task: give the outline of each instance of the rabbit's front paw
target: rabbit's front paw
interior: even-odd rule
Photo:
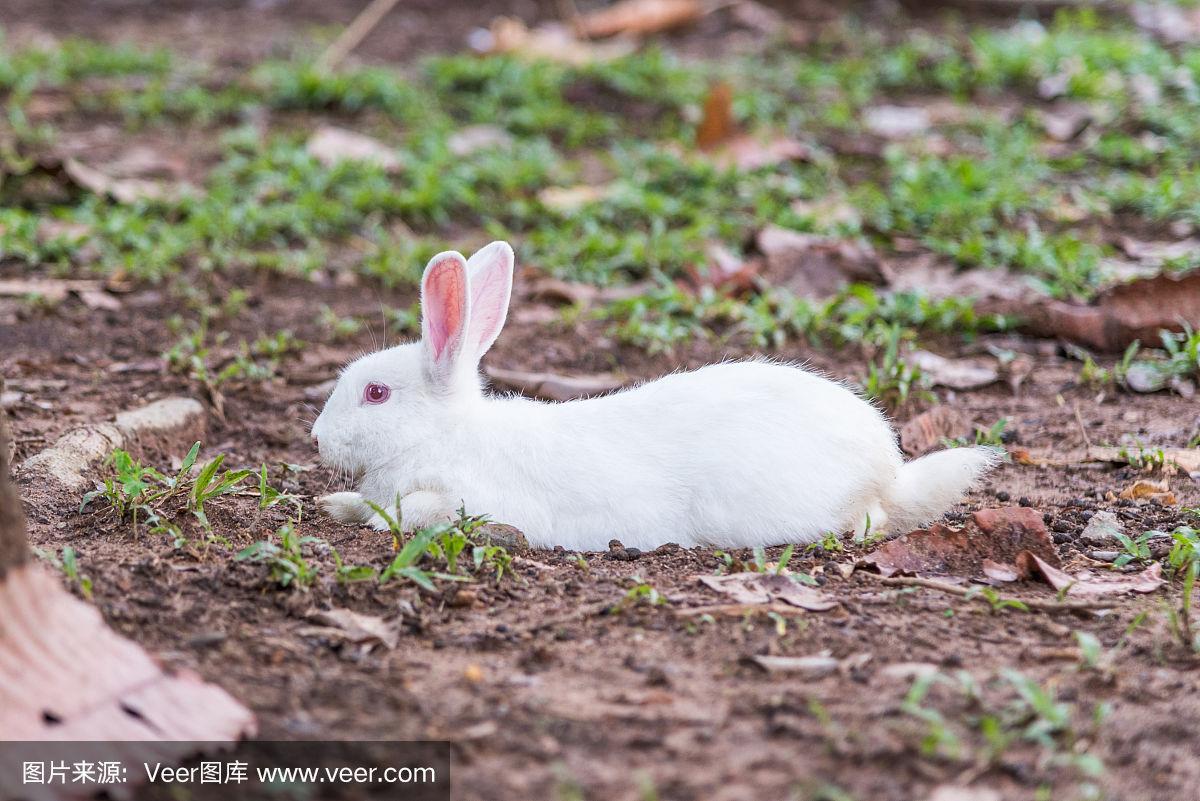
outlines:
[[[353,525],[361,525],[370,521],[375,514],[371,508],[366,504],[362,494],[355,492],[337,492],[322,496],[317,500],[328,515],[338,522]]]

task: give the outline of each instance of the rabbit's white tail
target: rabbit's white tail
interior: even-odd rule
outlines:
[[[957,502],[1001,457],[1001,451],[988,447],[964,447],[939,451],[903,464],[888,498],[882,504],[888,516],[888,529],[894,532],[904,532],[925,524],[939,517]]]

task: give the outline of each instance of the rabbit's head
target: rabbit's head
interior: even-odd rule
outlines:
[[[467,260],[459,252],[447,251],[433,257],[424,271],[421,284],[422,340],[366,355],[346,366],[311,431],[323,462],[358,477],[399,463],[415,442],[435,440],[465,408],[481,398],[478,362],[498,336],[506,317],[513,281],[514,255],[511,246],[499,240],[484,247]]]

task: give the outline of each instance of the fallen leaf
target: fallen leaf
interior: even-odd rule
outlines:
[[[1011,304],[1013,311],[1020,309],[1039,296],[1030,287],[1024,277],[1003,268],[981,270],[977,269],[964,270],[935,256],[920,252],[916,257],[901,263],[892,263],[888,274],[890,288],[897,292],[920,292],[934,299],[953,297],[970,297],[983,307],[993,301]]]
[[[718,81],[712,85],[704,101],[702,115],[696,134],[696,147],[702,150],[709,150],[730,140],[737,133],[732,114],[732,90],[728,82]]]
[[[63,589],[59,581],[38,565],[28,563],[8,571],[0,582],[0,639],[11,658],[0,661],[0,730],[6,740],[95,740],[223,742],[255,733],[254,715],[218,686],[206,683],[188,670],[167,674],[140,646],[110,630],[94,606],[80,601]],[[162,746],[175,760],[196,752],[194,745],[180,743],[178,747]],[[70,658],[64,658],[63,643],[71,643]]]
[[[119,203],[129,205],[142,201],[175,202],[189,195],[195,194],[195,189],[187,184],[136,178],[114,178],[99,170],[69,158],[62,161],[62,172],[76,185],[97,195],[111,197]]]
[[[1098,577],[1086,572],[1073,576],[1029,552],[1018,554],[1018,567],[1028,568],[1031,574],[1038,573],[1056,590],[1065,592],[1066,597],[1091,598],[1130,592],[1141,593],[1153,592],[1166,583],[1161,576],[1161,566],[1156,562],[1145,570],[1137,573],[1113,574]]]
[[[1174,493],[1170,489],[1166,479],[1155,481],[1140,479],[1122,491],[1119,496],[1121,499],[1134,500],[1141,500],[1146,499],[1155,500],[1164,505],[1173,505],[1177,503]]]
[[[911,137],[923,133],[929,129],[931,122],[927,109],[916,106],[883,105],[866,109],[863,118],[863,123],[867,130],[876,135],[888,139],[899,139]]]
[[[104,284],[99,281],[37,278],[35,279],[0,279],[0,296],[20,297],[31,296],[39,296],[53,303],[62,302],[70,294],[75,294],[89,308],[115,311],[123,308],[120,300],[104,291]]]
[[[458,129],[447,138],[447,147],[451,154],[460,157],[464,157],[485,150],[510,148],[514,141],[513,137],[504,129],[494,125],[480,124],[465,127]]]
[[[815,225],[822,229],[828,229],[838,225],[843,225],[849,227],[858,227],[862,221],[861,214],[857,208],[842,196],[836,195],[826,195],[810,201],[801,199],[794,200],[790,205],[793,212],[800,216],[810,218]]]
[[[885,578],[900,573],[920,575],[936,574],[963,577],[973,577],[983,574],[984,560],[1000,564],[1013,564],[1019,552],[1028,551],[1040,554],[1050,563],[1058,564],[1058,556],[1044,524],[1041,513],[1030,507],[1002,507],[976,511],[963,528],[953,528],[937,522],[929,530],[917,530],[885,543],[862,559],[861,563],[876,567]]]
[[[791,162],[815,160],[815,150],[810,146],[797,140],[781,136],[743,134],[739,135],[706,153],[706,158],[720,169],[735,169],[750,172]]]
[[[609,373],[578,377],[567,376],[545,372],[530,372],[489,367],[485,371],[488,377],[493,383],[516,391],[526,396],[552,401],[565,401],[604,394],[623,387],[625,382],[621,378]]]
[[[509,53],[528,60],[545,60],[575,66],[607,61],[627,55],[635,50],[635,43],[628,39],[616,39],[606,42],[584,42],[575,37],[570,30],[559,24],[544,24],[530,30],[519,18],[499,17],[492,22],[489,28],[475,31],[470,35],[468,42],[472,48],[478,52],[493,54]]]
[[[579,20],[579,27],[586,36],[602,38],[618,34],[645,35],[680,27],[700,19],[705,14],[705,9],[698,0],[620,0],[611,6],[583,15]]]
[[[1016,581],[1021,577],[1019,572],[1013,565],[996,562],[990,559],[984,559],[982,563],[982,571],[985,576],[993,581],[1006,583]]]
[[[730,9],[732,21],[748,29],[769,35],[788,30],[788,23],[784,16],[777,11],[765,5],[754,0],[737,0]]]
[[[1152,267],[1161,267],[1164,262],[1187,257],[1200,251],[1200,239],[1192,238],[1176,241],[1148,241],[1138,240],[1125,234],[1117,238],[1117,246],[1130,258],[1143,262],[1150,262]]]
[[[689,269],[686,282],[694,289],[709,286],[717,288],[729,294],[735,295],[754,289],[757,283],[757,279],[762,270],[762,260],[757,258],[745,259],[739,257],[719,242],[711,242],[705,247],[708,258],[707,269],[701,270],[692,265]]]
[[[1157,340],[1159,329],[1182,330],[1184,324],[1200,328],[1200,270],[1193,270],[1183,275],[1159,275],[1152,278],[1136,280],[1110,288],[1096,297],[1091,304],[1070,303],[1063,301],[1051,301],[1027,308],[1024,313],[1027,328],[1035,333],[1060,337],[1105,351],[1120,351],[1135,340],[1150,341]]]
[[[911,456],[919,456],[943,446],[943,440],[956,438],[966,433],[968,427],[965,419],[955,408],[945,405],[938,405],[916,416],[903,425],[900,430],[900,442],[902,450]]]
[[[1130,16],[1138,27],[1168,43],[1177,44],[1194,42],[1200,39],[1200,9],[1163,2],[1137,2],[1130,7]]]
[[[999,380],[999,370],[994,360],[984,359],[950,359],[922,349],[910,353],[909,361],[920,369],[923,374],[935,385],[958,390],[970,390],[987,386]]]
[[[1001,801],[1002,797],[998,791],[990,788],[976,786],[972,787],[960,785],[945,784],[937,786],[928,797],[926,801]]]
[[[330,125],[321,125],[310,137],[306,145],[307,152],[318,161],[327,167],[333,167],[342,162],[348,161],[369,163],[380,167],[389,172],[398,172],[402,166],[400,157],[395,149],[373,138],[357,132]]]
[[[1040,121],[1048,136],[1059,142],[1067,142],[1074,139],[1086,129],[1095,119],[1089,107],[1079,104],[1058,105],[1054,109],[1045,110],[1040,113]]]
[[[826,655],[804,656],[789,656],[751,655],[747,660],[770,674],[796,674],[809,679],[819,679],[837,672],[840,666],[840,661],[834,657]]]
[[[603,200],[612,196],[617,188],[617,184],[592,185],[586,184],[569,187],[545,187],[537,193],[537,200],[548,209],[565,215],[570,214],[589,204]]]
[[[311,612],[306,616],[312,621],[339,629],[350,642],[357,643],[381,644],[388,650],[392,650],[396,647],[399,637],[399,624],[395,622],[386,622],[382,618],[358,613],[348,609],[336,608],[329,610],[322,610]]]
[[[608,287],[599,287],[588,283],[566,281],[552,276],[536,274],[524,281],[525,291],[530,298],[538,301],[559,304],[579,304],[604,303],[636,297],[644,294],[656,285],[652,282],[646,281]]]
[[[726,82],[715,82],[705,98],[701,120],[697,128],[695,144],[706,160],[722,170],[735,169],[749,172],[795,161],[812,161],[816,157],[813,147],[791,138],[767,132],[756,135],[739,133],[732,116],[732,90]]]
[[[717,576],[706,575],[698,577],[701,583],[733,599],[740,604],[767,604],[777,600],[810,611],[828,611],[839,604],[821,592],[795,581],[787,574],[744,572]]]
[[[1192,474],[1200,473],[1200,448],[1164,448],[1156,450],[1161,450],[1164,458],[1164,463],[1176,466],[1185,472]],[[1093,446],[1087,452],[1087,460],[1111,462],[1121,464],[1127,464],[1129,460],[1130,449],[1115,447],[1099,447]]]
[[[888,270],[868,243],[803,233],[770,224],[757,233],[756,246],[768,261],[763,276],[770,284],[787,288],[799,296],[814,298],[830,297],[850,282],[885,283],[889,278]]]

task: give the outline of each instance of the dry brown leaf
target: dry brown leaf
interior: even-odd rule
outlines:
[[[147,200],[152,201],[173,202],[195,193],[195,189],[187,184],[137,178],[114,178],[97,169],[84,164],[74,159],[65,159],[62,163],[62,172],[76,185],[97,195],[111,197],[119,203],[128,205]]]
[[[1163,448],[1162,451],[1165,464],[1177,466],[1181,470],[1190,474],[1200,473],[1200,448]],[[1087,452],[1087,460],[1101,461],[1124,464],[1129,462],[1130,449],[1114,447],[1092,447]]]
[[[580,41],[566,27],[555,24],[545,24],[530,30],[521,20],[509,17],[499,17],[492,22],[488,30],[474,33],[469,41],[473,48],[483,53],[508,53],[530,60],[543,60],[576,66],[611,60],[632,53],[636,46],[632,40],[618,39],[601,43]]]
[[[965,434],[968,428],[965,418],[954,408],[944,405],[938,405],[916,416],[903,425],[900,430],[900,441],[902,450],[912,456],[919,456],[942,446],[945,439],[954,439]]]
[[[754,289],[763,266],[761,259],[742,259],[719,242],[711,242],[705,247],[708,258],[707,269],[701,270],[693,265],[689,268],[686,281],[680,281],[689,289],[697,289],[707,286],[715,287],[729,294],[738,294]]]
[[[623,387],[625,382],[613,374],[597,374],[589,376],[575,377],[543,372],[530,372],[489,367],[485,371],[488,377],[493,383],[517,391],[523,395],[553,401],[564,401],[604,394]]]
[[[104,285],[100,281],[36,278],[38,279],[0,279],[0,296],[20,297],[29,296],[39,296],[53,303],[62,302],[70,294],[75,294],[88,308],[115,311],[123,308],[120,300],[104,291]]]
[[[884,105],[866,109],[864,113],[863,122],[867,130],[876,135],[888,139],[899,139],[912,137],[927,131],[931,124],[929,113],[925,108],[917,106],[904,106]]]
[[[763,276],[773,285],[785,287],[800,296],[816,298],[830,297],[847,284],[854,282],[882,283],[888,280],[889,274],[886,267],[869,244],[805,233],[771,225],[760,230],[756,238],[757,249],[766,257],[767,266]]]
[[[698,580],[710,588],[730,597],[739,604],[767,604],[777,600],[810,611],[828,611],[839,604],[821,592],[798,582],[786,574],[744,572],[717,576],[699,576]]]
[[[514,141],[512,135],[502,128],[494,125],[480,124],[465,127],[458,129],[447,138],[447,148],[455,156],[464,157],[480,151],[494,149],[506,149],[511,147]]]
[[[582,16],[579,20],[579,27],[586,36],[602,38],[618,34],[645,35],[680,27],[700,19],[706,11],[698,0],[620,0],[611,6]]]
[[[981,358],[971,359],[950,359],[928,351],[918,350],[910,354],[909,361],[917,366],[934,385],[959,390],[968,390],[980,388],[994,383],[999,380],[1000,375],[998,367],[994,359]]]
[[[1018,555],[1018,567],[1041,575],[1055,590],[1062,591],[1066,588],[1065,597],[1092,598],[1129,592],[1148,593],[1155,591],[1166,583],[1161,576],[1161,566],[1156,562],[1145,570],[1137,573],[1113,574],[1098,577],[1086,572],[1073,576],[1040,558],[1036,554],[1025,552]]]
[[[311,612],[307,616],[310,620],[340,630],[350,642],[357,643],[382,644],[387,650],[393,650],[398,643],[400,630],[397,621],[388,622],[379,617],[362,614],[348,609],[337,608],[329,610],[320,610]]]
[[[882,545],[862,559],[861,563],[876,567],[884,577],[900,573],[920,575],[934,574],[961,577],[974,577],[982,574],[985,560],[1000,564],[1013,564],[1018,554],[1025,550],[1041,554],[1049,563],[1058,564],[1058,556],[1044,524],[1041,513],[1029,507],[1003,507],[975,512],[964,528],[952,528],[939,523],[926,530],[917,530]]]
[[[563,214],[569,214],[574,212],[588,204],[604,200],[612,196],[617,188],[616,184],[595,185],[583,184],[571,187],[546,187],[539,191],[537,197],[539,202],[548,209]]]
[[[8,572],[0,584],[0,640],[11,658],[0,661],[0,731],[7,740],[40,740],[229,741],[255,733],[254,715],[224,691],[187,671],[167,675],[141,647],[110,630],[94,607],[75,598],[39,565],[27,564]],[[193,745],[183,744],[171,756],[178,759],[194,751]]]
[[[1138,27],[1168,43],[1179,44],[1200,41],[1200,9],[1168,2],[1135,2],[1130,9],[1130,15]]]
[[[809,145],[794,139],[778,136],[757,136],[749,134],[738,135],[705,153],[706,158],[720,169],[734,169],[749,172],[790,162],[803,161],[812,161],[815,157],[815,151]]]
[[[732,114],[732,90],[729,84],[723,81],[718,81],[712,85],[704,101],[702,117],[696,131],[696,147],[702,150],[710,150],[726,142],[734,136],[736,130]]]
[[[1129,258],[1144,262],[1151,262],[1154,267],[1161,266],[1164,261],[1186,257],[1200,251],[1200,239],[1192,238],[1176,241],[1150,241],[1138,240],[1126,235],[1122,235],[1117,238],[1117,245]]]
[[[812,161],[815,156],[814,150],[808,145],[788,137],[770,134],[752,135],[739,133],[732,116],[732,89],[726,82],[716,82],[711,87],[704,103],[702,117],[697,129],[695,145],[709,162],[724,170],[730,169],[753,171],[793,161]]]
[[[1155,481],[1140,479],[1122,491],[1119,496],[1121,499],[1134,500],[1155,500],[1164,505],[1173,505],[1177,503],[1175,495],[1170,489],[1166,479]]]
[[[1017,581],[1021,577],[1020,573],[1015,566],[994,561],[990,559],[984,559],[982,563],[982,572],[988,578],[996,582],[1003,582],[1005,583]]]
[[[933,298],[962,297],[974,298],[977,303],[1003,302],[1013,304],[1013,310],[1023,308],[1024,304],[1034,302],[1039,296],[1029,286],[1023,277],[1002,268],[981,270],[977,269],[964,270],[929,254],[920,254],[902,263],[893,263],[889,276],[890,287],[895,291],[918,291]],[[908,244],[894,239],[893,247]]]
[[[1029,328],[1036,333],[1060,337],[1105,351],[1120,351],[1135,340],[1156,341],[1160,329],[1179,331],[1185,322],[1195,328],[1200,326],[1200,269],[1179,276],[1159,275],[1152,278],[1131,281],[1104,291],[1089,305],[1052,301],[1025,309],[1024,314]]]
[[[388,172],[398,172],[403,166],[398,152],[393,148],[371,137],[357,132],[331,125],[321,125],[310,137],[306,145],[307,152],[318,161],[328,167],[333,167],[344,161],[363,162],[376,165]]]
[[[586,283],[566,281],[552,276],[533,274],[523,282],[529,298],[543,302],[558,304],[589,304],[595,302],[604,303],[631,298],[644,294],[655,286],[653,282],[644,281],[626,285],[607,287],[600,287]]]
[[[1087,128],[1094,120],[1094,116],[1087,106],[1079,104],[1065,104],[1040,112],[1040,121],[1044,130],[1050,138],[1058,142],[1067,142],[1073,140]]]

